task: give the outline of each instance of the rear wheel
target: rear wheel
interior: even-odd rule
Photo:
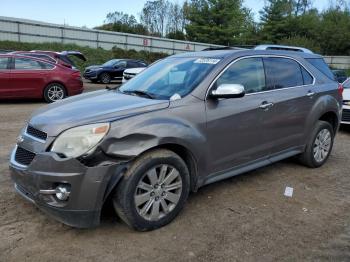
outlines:
[[[111,76],[107,73],[102,73],[99,78],[100,81],[104,84],[109,84],[111,80]]]
[[[60,100],[64,99],[66,96],[66,91],[65,87],[61,84],[57,83],[51,83],[45,88],[44,93],[44,98],[46,102],[51,103]]]
[[[183,160],[176,154],[171,151],[165,150],[157,150],[145,154],[135,161],[121,182],[116,189],[113,199],[113,203],[116,211],[120,218],[131,227],[137,230],[142,231],[152,230],[164,226],[172,221],[182,209],[188,197],[190,184],[188,168]]]
[[[300,161],[305,165],[309,167],[316,168],[322,166],[327,160],[331,152],[333,146],[334,138],[334,131],[332,126],[330,123],[323,121],[318,121],[315,126],[313,132],[307,145],[304,153],[300,155]]]

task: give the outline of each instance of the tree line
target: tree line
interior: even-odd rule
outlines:
[[[243,0],[187,0],[182,4],[172,2],[168,0],[154,0],[146,2],[141,11],[139,19],[134,16],[117,11],[107,14],[104,24],[98,27],[98,29],[163,37],[174,39],[203,42],[231,46],[251,46],[265,43],[282,44],[302,46],[325,55],[350,55],[350,4],[344,0],[330,0],[328,7],[322,11],[314,7],[311,0],[266,0],[265,5],[259,13],[260,20],[255,22],[254,15],[250,9],[244,6]]]

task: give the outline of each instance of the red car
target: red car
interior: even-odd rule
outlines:
[[[29,98],[42,98],[48,103],[63,99],[68,96],[79,94],[83,92],[83,84],[80,72],[76,69],[70,68],[56,63],[52,63],[47,60],[33,57],[14,54],[2,54],[0,57],[0,99]]]

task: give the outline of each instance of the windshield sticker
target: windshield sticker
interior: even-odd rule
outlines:
[[[193,63],[202,64],[217,64],[220,60],[220,59],[204,58],[200,58],[194,61],[196,62]]]

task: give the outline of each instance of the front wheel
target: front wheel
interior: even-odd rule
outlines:
[[[176,154],[168,150],[156,150],[145,154],[135,161],[117,187],[113,199],[113,203],[116,211],[120,218],[131,227],[140,231],[146,231],[159,228],[171,222],[182,209],[188,197],[190,185],[189,172],[185,162]]]
[[[332,126],[330,123],[323,121],[318,121],[316,124],[309,141],[306,146],[305,152],[300,155],[300,161],[305,165],[312,168],[316,168],[322,166],[327,160],[332,150],[334,139],[334,131]]]
[[[64,86],[58,83],[52,83],[47,86],[44,91],[44,98],[46,102],[51,103],[60,100],[64,99],[66,96],[66,91]]]

